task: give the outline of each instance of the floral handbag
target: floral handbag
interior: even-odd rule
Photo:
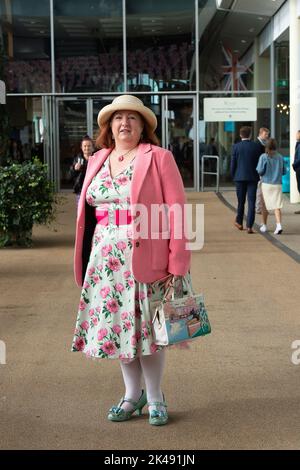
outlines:
[[[187,295],[183,295],[178,298],[174,298],[174,289],[171,299],[167,299],[169,293],[172,288],[172,285],[167,289],[162,300],[150,303],[150,308],[152,316],[152,326],[155,344],[160,345],[170,345],[193,339],[211,333],[211,328],[204,302],[204,298],[202,294],[194,294],[188,282],[187,284],[188,290]]]

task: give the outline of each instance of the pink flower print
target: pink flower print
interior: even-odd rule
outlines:
[[[131,287],[135,286],[134,285],[134,283],[133,279],[129,279],[128,281],[128,285]]]
[[[80,329],[76,328],[74,334],[75,335],[79,334],[79,330]]]
[[[138,342],[141,338],[141,332],[139,331],[137,331],[135,335]]]
[[[100,290],[100,294],[103,299],[105,299],[109,293],[110,291],[110,287],[106,286],[104,287]]]
[[[121,319],[124,320],[128,318],[128,313],[127,312],[123,312],[121,315]]]
[[[89,312],[88,311],[90,317],[92,317],[94,315],[95,311],[94,309],[90,309]]]
[[[119,177],[117,181],[118,184],[124,186],[128,183],[128,177],[124,175],[123,175]]]
[[[143,334],[145,338],[148,338],[149,334],[147,329],[145,327],[143,330]]]
[[[94,200],[92,196],[87,196],[86,200],[89,205],[93,205],[94,201]]]
[[[131,276],[131,272],[128,270],[124,272],[124,278],[127,279]]]
[[[95,324],[95,327],[98,323],[98,321],[97,317],[93,317],[95,318],[92,318],[92,322],[94,326]]]
[[[85,343],[84,338],[80,337],[77,337],[75,341],[75,345],[74,345],[76,350],[79,351],[83,351],[85,346]]]
[[[107,302],[106,306],[108,310],[112,313],[116,313],[118,311],[119,307],[119,306],[116,300],[114,299],[109,299]]]
[[[99,307],[96,307],[96,312],[101,313],[101,307],[97,306]]]
[[[123,251],[126,247],[126,243],[123,241],[118,241],[116,245],[119,250]]]
[[[120,334],[120,333],[122,330],[120,326],[121,325],[116,324],[118,325],[114,325],[112,328],[113,332],[116,334]]]
[[[109,176],[109,171],[108,170],[104,170],[104,171],[100,173],[100,176],[103,178],[105,178]]]
[[[146,328],[147,324],[146,321],[142,321],[141,326],[143,329]]]
[[[102,341],[102,340],[107,334],[108,333],[106,328],[103,328],[99,330],[97,334],[98,341]]]
[[[95,284],[96,284],[100,282],[100,277],[98,275],[94,275],[96,276],[93,276],[93,280]]]
[[[102,256],[104,257],[108,256],[109,253],[112,249],[112,245],[108,244],[110,245],[107,245],[103,246],[101,252],[102,252]]]
[[[81,324],[81,328],[85,330],[86,331],[88,331],[89,327],[89,325],[88,321],[83,321]]]
[[[90,286],[90,284],[86,281],[85,280],[83,287],[84,289],[88,289]]]
[[[155,353],[158,349],[158,346],[154,343],[153,342],[150,346],[150,351],[151,353]]]
[[[147,292],[147,296],[148,298],[152,296],[152,289],[150,288],[148,288]]]
[[[104,352],[109,355],[114,355],[116,351],[116,347],[115,345],[112,341],[108,341],[104,343],[101,348],[103,351]]]
[[[109,180],[107,180],[103,182],[103,186],[108,189],[111,188],[112,188],[112,182]]]
[[[136,336],[134,334],[131,338],[131,344],[132,346],[136,346],[137,342]]]
[[[86,304],[84,300],[82,299],[80,299],[79,308],[81,311],[85,310],[86,306]]]
[[[97,270],[101,272],[103,269],[103,265],[98,265],[97,268]]]
[[[126,330],[130,330],[131,328],[131,322],[129,320],[125,320],[124,325],[124,326]]]
[[[120,270],[121,265],[119,259],[114,257],[110,257],[107,264],[108,268],[116,272]]]
[[[121,283],[117,283],[115,286],[115,290],[118,292],[123,292],[124,290],[124,285]]]
[[[126,359],[126,357],[124,353],[122,353],[119,355],[119,359],[122,360]]]
[[[142,291],[140,291],[138,295],[138,297],[140,300],[144,300],[146,297],[145,293]]]
[[[136,319],[140,319],[141,317],[141,312],[138,306],[137,307],[135,311],[134,316]]]
[[[88,275],[91,276],[94,274],[95,270],[95,269],[96,268],[92,267],[88,269]]]

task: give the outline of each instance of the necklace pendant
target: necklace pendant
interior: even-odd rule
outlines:
[[[124,160],[124,156],[122,155],[118,157],[118,161],[121,162]]]

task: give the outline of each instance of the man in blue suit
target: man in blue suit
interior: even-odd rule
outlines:
[[[240,129],[241,141],[237,143],[233,146],[231,164],[231,175],[236,185],[236,190],[238,202],[237,214],[236,219],[234,224],[239,230],[243,230],[244,207],[247,195],[248,201],[247,228],[248,233],[254,233],[252,228],[255,220],[255,207],[257,184],[259,180],[259,176],[256,171],[256,167],[261,153],[261,149],[258,143],[251,141],[252,130],[250,126],[245,126]]]

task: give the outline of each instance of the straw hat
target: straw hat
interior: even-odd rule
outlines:
[[[97,120],[99,127],[103,126],[107,121],[109,121],[113,113],[117,111],[124,110],[136,111],[142,115],[144,119],[148,124],[152,131],[156,130],[157,124],[157,120],[155,114],[147,107],[143,103],[140,99],[132,95],[122,95],[115,98],[112,103],[106,106],[100,110]]]

